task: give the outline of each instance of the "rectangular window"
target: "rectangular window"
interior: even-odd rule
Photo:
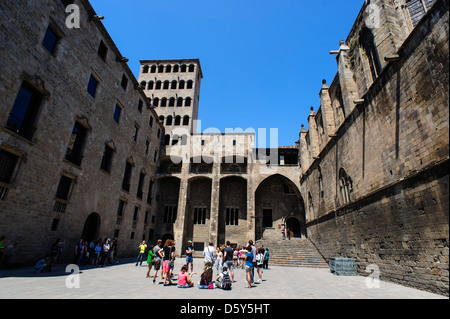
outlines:
[[[176,220],[177,216],[177,206],[167,206],[165,207],[164,218],[164,223],[169,224],[174,224]]]
[[[64,175],[62,175],[59,182],[58,188],[56,194],[56,198],[61,200],[68,201],[69,199],[70,190],[72,185],[73,179],[68,177]]]
[[[269,228],[273,227],[272,209],[263,209],[263,227]]]
[[[227,208],[226,211],[226,225],[231,225],[238,226],[239,216],[239,209],[237,208]]]
[[[132,175],[132,168],[133,168],[132,164],[127,161],[122,184],[122,189],[128,192],[129,192],[130,188],[131,179]]]
[[[139,207],[137,206],[135,206],[133,217],[133,221],[136,222],[138,221],[139,209]]]
[[[51,227],[51,231],[57,231],[59,223],[59,219],[55,218],[56,219],[53,219]]]
[[[157,160],[158,155],[158,151],[156,150],[155,149],[154,158],[154,162],[158,161]]]
[[[206,223],[207,212],[207,208],[196,207],[195,209],[194,207],[194,225],[205,225]]]
[[[96,80],[92,74],[91,74],[88,85],[87,90],[87,91],[91,96],[95,98],[98,85],[98,81]]]
[[[113,118],[117,123],[119,123],[122,110],[122,108],[118,105],[116,103],[116,105]]]
[[[153,126],[154,119],[153,116],[150,116],[149,125],[150,127],[154,127]]]
[[[52,54],[54,54],[56,50],[57,45],[59,40],[59,38],[52,28],[49,26],[46,31],[43,41],[43,44],[46,49]]]
[[[87,136],[87,129],[82,125],[78,122],[76,122],[73,129],[70,139],[65,158],[68,161],[79,166],[80,166],[83,158],[83,151],[85,143]]]
[[[151,204],[152,200],[153,187],[153,183],[154,184],[152,180],[150,180],[148,192],[147,199],[147,203]]]
[[[105,145],[105,148],[101,164],[101,169],[105,171],[110,173],[111,171],[113,155],[114,155],[114,150],[110,147],[107,145]]]
[[[102,41],[101,40],[98,51],[98,56],[104,61],[106,61],[106,57],[107,55],[108,49],[104,42]]]
[[[23,82],[17,96],[13,107],[10,113],[5,127],[9,130],[29,140],[31,140],[34,134],[39,110],[43,99],[43,95],[29,84],[27,82]]]
[[[0,183],[9,184],[11,183],[11,180],[16,166],[18,161],[19,157],[13,154],[2,149],[0,149]]]
[[[120,201],[119,199],[119,203],[117,212],[117,216],[119,217],[123,217],[125,212],[126,205],[126,201],[121,199]]]
[[[142,112],[143,106],[143,101],[141,100],[139,100],[138,105],[138,111],[141,112]]]

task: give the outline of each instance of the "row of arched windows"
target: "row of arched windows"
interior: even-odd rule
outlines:
[[[174,125],[177,126],[183,125],[184,126],[188,126],[190,121],[190,117],[187,115],[186,114],[183,118],[179,115],[174,116],[168,115],[166,119],[164,116],[160,116],[159,119],[161,123],[164,123],[164,120],[166,126]]]
[[[143,81],[140,83],[141,87],[142,87],[148,90],[158,90],[165,89],[163,90],[174,89],[192,89],[193,87],[193,81],[191,80],[186,81],[182,80],[178,81],[174,80],[170,82],[170,81],[167,80],[163,82],[161,81],[148,81],[150,82]]]
[[[164,107],[168,106],[171,107],[175,107],[173,106],[182,107],[184,103],[185,108],[186,107],[190,107],[192,103],[192,98],[187,96],[184,100],[182,97],[178,97],[176,100],[175,97],[168,98],[165,97],[161,98],[156,97],[152,99],[150,97],[149,99],[149,103],[154,107],[159,107],[157,106]]]
[[[186,64],[182,64],[181,66],[177,64],[172,66],[170,64],[165,66],[163,65],[155,65],[149,66],[147,65],[143,66],[143,73],[168,73],[187,72],[194,72],[195,68],[195,64],[190,64],[188,67]]]

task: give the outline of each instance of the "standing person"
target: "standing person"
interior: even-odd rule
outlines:
[[[170,261],[173,259],[172,254],[174,253],[172,249],[172,240],[168,239],[165,244],[164,248],[163,249],[164,253],[163,262],[163,268],[164,286],[167,286],[166,282],[169,281],[169,285],[173,285],[170,274],[171,272],[171,268]]]
[[[262,281],[262,269],[264,261],[264,250],[263,248],[259,248],[257,253],[256,260],[256,267],[259,278],[255,283],[261,283]]]
[[[156,284],[156,280],[159,269],[160,271],[161,266],[161,262],[163,258],[163,249],[161,248],[162,242],[162,240],[157,240],[156,246],[153,248],[154,258],[152,262],[155,270],[153,278],[153,284]]]
[[[99,261],[100,261],[100,257],[102,249],[101,241],[97,241],[96,245],[94,249],[94,254],[93,265],[98,265]]]
[[[145,242],[146,241],[142,241],[140,245],[138,246],[139,250],[139,253],[136,261],[136,265],[137,267],[139,262],[141,267],[142,265],[142,264],[147,246]]]
[[[185,252],[186,250],[186,265],[188,268],[187,272],[188,270],[189,272],[189,264],[191,267],[191,273],[193,273],[193,255],[194,249],[192,246],[192,242],[190,239],[188,242],[188,247],[187,245]]]
[[[94,240],[92,240],[89,244],[88,253],[89,251],[89,257],[87,261],[88,264],[92,264],[95,257],[95,245],[96,245]]]
[[[264,260],[263,267],[264,269],[268,269],[268,264],[270,255],[269,250],[267,247],[264,252]]]
[[[233,271],[234,263],[234,252],[232,247],[231,246],[229,241],[227,241],[226,244],[226,246],[224,250],[224,267],[226,266],[229,271],[231,275],[231,281],[234,282],[234,269]]]
[[[83,240],[81,237],[78,242],[79,243],[76,243],[74,250],[74,255],[73,264],[77,264],[77,266],[80,259],[82,252]]]
[[[250,244],[247,248],[247,252],[244,258],[245,262],[245,269],[246,273],[247,285],[245,288],[249,288],[253,287],[252,282],[252,275],[251,275],[253,268],[253,260],[252,247]]]
[[[251,273],[251,278],[252,284],[254,281],[254,270],[256,266],[256,261],[257,249],[254,245],[252,240],[249,240],[249,245],[251,248],[251,252],[253,256],[253,260],[252,261],[253,265]]]
[[[233,249],[233,268],[237,268],[238,266],[238,251],[237,249]]]
[[[246,248],[245,247],[241,247],[239,251],[240,255],[240,265],[241,269],[244,269],[245,267],[245,256],[247,252]]]
[[[206,270],[208,268],[212,268],[214,263],[215,250],[214,247],[213,243],[210,241],[208,246],[206,247],[205,248],[203,252],[204,260],[204,270]]]
[[[281,230],[282,236],[282,240],[285,240],[286,238],[285,230],[285,226],[283,225]]]
[[[222,267],[223,259],[223,255],[221,247],[217,247],[215,255],[215,261],[216,275],[220,274],[219,273],[220,268]]]
[[[105,241],[103,245],[102,246],[100,266],[103,267],[104,267],[105,263],[106,263],[110,248],[109,240],[107,239],[105,239]]]
[[[147,260],[148,267],[148,271],[146,277],[146,278],[150,278],[150,272],[153,265],[153,259],[155,256],[153,252],[153,248],[155,248],[151,245],[149,248]]]

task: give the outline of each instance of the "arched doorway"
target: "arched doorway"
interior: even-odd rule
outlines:
[[[293,217],[289,217],[286,221],[286,232],[289,228],[291,238],[300,238],[301,236],[301,224],[299,220],[297,218]]]
[[[82,235],[83,240],[86,240],[88,243],[97,239],[100,227],[100,216],[96,213],[91,213],[87,218],[85,222],[83,230]]]

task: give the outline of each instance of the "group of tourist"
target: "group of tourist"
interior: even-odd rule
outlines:
[[[269,250],[263,247],[257,248],[251,239],[245,249],[241,246],[234,249],[229,242],[216,248],[212,242],[203,250],[204,266],[198,284],[198,288],[203,289],[209,289],[220,288],[226,290],[230,290],[234,281],[234,269],[245,269],[246,273],[246,288],[250,288],[262,282],[262,268],[268,269],[269,254]],[[163,286],[175,285],[172,280],[176,257],[175,248],[175,241],[168,239],[162,247],[162,240],[158,240],[156,245],[148,246],[144,241],[138,246],[139,252],[136,262],[136,266],[142,265],[145,257],[145,253],[148,247],[147,261],[148,269],[146,277],[149,278],[153,277],[153,284],[155,284],[160,270]],[[194,250],[192,241],[188,241],[186,248],[185,246],[186,259],[178,274],[178,279],[176,284],[179,288],[186,288],[195,287],[192,278],[194,274],[193,256]],[[259,278],[255,281],[255,269]],[[153,276],[151,276],[152,267],[154,270]],[[216,270],[216,277],[212,276]]]

